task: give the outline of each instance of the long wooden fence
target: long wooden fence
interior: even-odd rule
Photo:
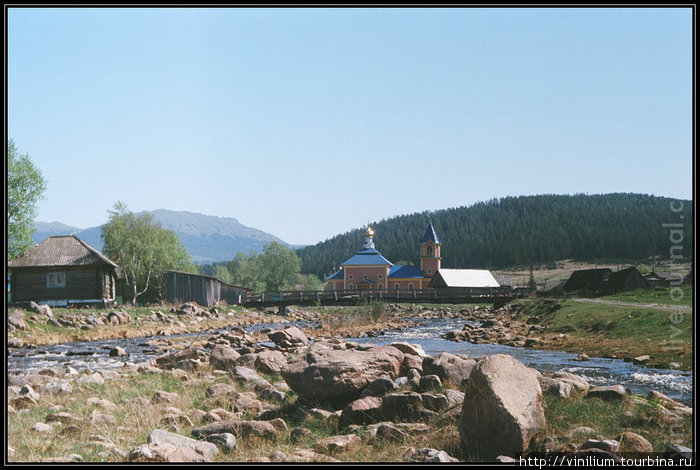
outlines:
[[[509,288],[473,288],[451,289],[430,289],[410,289],[406,290],[374,289],[370,290],[364,289],[316,291],[288,291],[249,293],[242,299],[242,303],[247,306],[300,305],[308,305],[319,304],[323,305],[338,304],[354,304],[371,299],[395,302],[418,302],[453,303],[488,302],[521,296]]]

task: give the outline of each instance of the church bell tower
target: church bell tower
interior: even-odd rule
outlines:
[[[420,241],[420,247],[421,253],[420,260],[421,270],[424,276],[430,278],[434,276],[434,275],[441,266],[441,243],[435,232],[435,231],[431,221],[424,235]]]

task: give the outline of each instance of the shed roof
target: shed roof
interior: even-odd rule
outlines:
[[[116,264],[75,235],[50,236],[36,245],[25,254],[8,262],[8,268],[33,267],[60,267],[106,265],[117,268]]]
[[[493,276],[490,271],[486,270],[466,269],[439,269],[429,284],[429,287],[500,287],[498,283]]]

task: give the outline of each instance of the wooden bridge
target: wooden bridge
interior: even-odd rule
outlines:
[[[511,299],[524,296],[508,288],[474,288],[452,289],[432,289],[388,290],[374,289],[370,290],[364,289],[317,291],[290,291],[249,293],[241,299],[241,303],[248,307],[284,306],[291,305],[355,305],[371,299],[396,303],[400,302],[411,303],[495,303],[506,302]]]

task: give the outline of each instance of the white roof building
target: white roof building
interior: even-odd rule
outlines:
[[[428,287],[449,287],[470,288],[501,287],[489,270],[466,269],[439,269],[434,276]]]

